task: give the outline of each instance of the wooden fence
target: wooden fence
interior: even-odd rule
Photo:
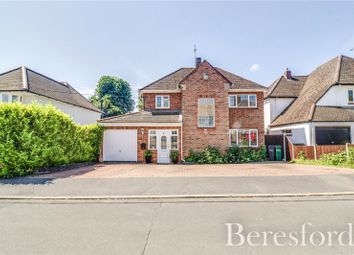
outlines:
[[[296,145],[292,144],[290,140],[287,138],[287,148],[289,152],[289,156],[290,160],[293,160],[299,158],[299,155],[302,154],[308,159],[314,159],[316,160],[320,158],[322,154],[337,153],[342,151],[346,151],[349,147],[354,147],[354,145],[353,144],[341,145],[318,145],[312,146],[300,145]]]

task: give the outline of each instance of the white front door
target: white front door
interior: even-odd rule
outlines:
[[[160,130],[156,132],[157,138],[157,163],[170,163],[170,159],[171,141],[171,131],[169,130]]]

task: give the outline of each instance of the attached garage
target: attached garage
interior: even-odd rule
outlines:
[[[137,162],[137,129],[124,129],[120,130],[116,129],[107,129],[104,131],[103,144],[103,161],[124,161]]]
[[[170,112],[167,114],[162,114],[159,112],[140,111],[98,120],[98,124],[104,128],[104,133],[102,151],[100,157],[100,161],[145,162],[145,157],[144,155],[147,150],[151,151],[153,163],[170,163],[170,150],[179,150],[179,155],[182,155],[182,147],[180,138],[181,130],[181,123],[182,119],[179,112]]]

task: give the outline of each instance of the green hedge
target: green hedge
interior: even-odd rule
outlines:
[[[5,104],[0,102],[0,176],[5,178],[32,174],[34,170],[46,167],[62,165],[78,162],[97,160],[99,155],[99,147],[102,137],[102,129],[97,125],[93,125],[81,126],[74,123],[71,118],[55,108],[51,106],[40,106],[36,104],[28,105],[17,103]]]
[[[215,147],[209,146],[204,149],[203,151],[197,152],[190,150],[189,155],[185,160],[187,162],[191,162],[201,164],[211,164],[234,163],[241,163],[250,162],[261,161],[266,159],[266,150],[264,145],[259,148],[241,148],[237,146],[233,146],[227,149],[225,153],[221,153],[219,149]]]

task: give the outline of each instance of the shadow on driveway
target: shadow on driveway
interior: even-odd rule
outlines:
[[[36,175],[23,177],[19,177],[8,179],[0,179],[0,185],[42,185],[53,184],[53,181],[57,179],[62,179],[80,175],[83,174],[93,171],[99,167],[101,167],[98,165],[88,165],[90,166],[86,166],[73,169],[64,170],[56,172]]]
[[[0,185],[39,185],[52,184],[54,178],[42,178],[24,177],[17,177],[19,178],[5,179],[0,179]]]

